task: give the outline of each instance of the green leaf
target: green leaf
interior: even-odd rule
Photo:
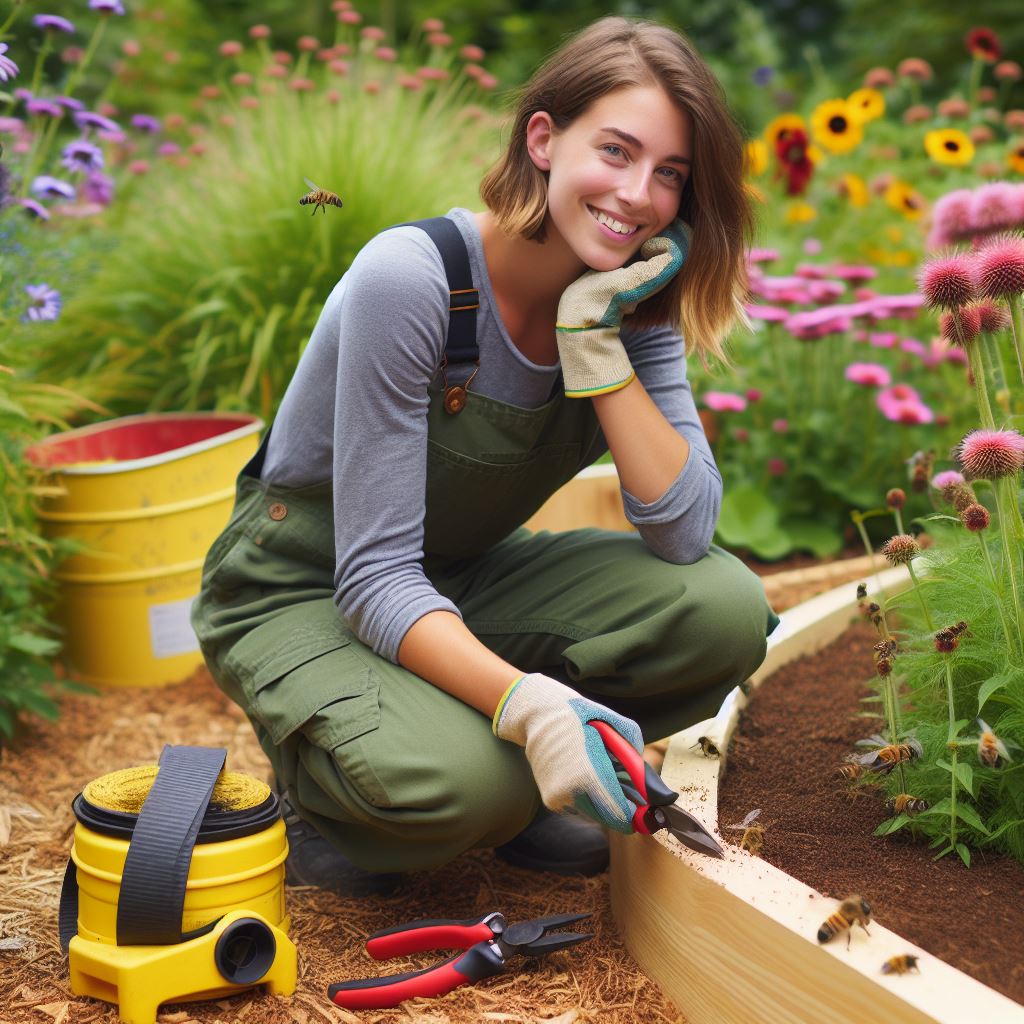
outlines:
[[[947,845],[946,847],[933,857],[933,861],[941,859],[950,853],[954,850],[953,846]],[[946,837],[942,837],[943,839]]]
[[[952,765],[948,762],[941,758],[936,760],[935,764],[942,769],[952,774],[953,770]]]
[[[59,710],[55,702],[40,692],[29,690],[24,690],[22,703],[23,707],[50,721],[56,720],[59,714]]]
[[[8,642],[9,647],[27,654],[39,656],[51,656],[56,654],[60,651],[62,644],[58,641],[21,631],[15,633],[9,637]]]
[[[748,546],[750,539],[770,535],[778,530],[779,511],[777,506],[759,490],[751,485],[744,485],[727,490],[723,497],[717,529],[725,543],[736,546]]]
[[[784,521],[782,527],[789,536],[794,547],[799,550],[808,550],[818,558],[828,558],[839,552],[842,546],[842,536],[839,530],[828,526],[818,521],[793,519]]]
[[[974,796],[973,783],[973,770],[970,764],[964,763],[958,763],[956,767],[956,772],[957,778],[963,788],[972,796]]]
[[[910,819],[907,815],[901,814],[899,816],[885,820],[875,829],[874,834],[880,836],[888,835],[897,831],[909,823]]]
[[[989,678],[979,689],[978,696],[978,712],[980,714],[986,702],[994,693],[1003,688],[1012,681],[1012,675],[1008,673]]]
[[[957,817],[984,834],[988,836],[989,830],[981,820],[976,811],[972,806],[965,804],[957,804]]]
[[[958,842],[956,844],[956,852],[958,853],[966,867],[970,867],[971,856],[970,851],[964,843]]]
[[[0,705],[0,733],[9,737],[13,737],[14,733],[14,719],[2,705]]]

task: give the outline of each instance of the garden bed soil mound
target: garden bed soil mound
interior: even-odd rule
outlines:
[[[855,717],[873,671],[871,649],[877,638],[868,624],[857,624],[816,655],[804,657],[781,669],[756,690],[730,744],[728,762],[719,790],[719,821],[723,826],[741,821],[752,808],[760,808],[765,830],[763,859],[836,900],[857,893],[867,898],[881,924],[1012,1000],[1024,1003],[1024,916],[1020,911],[1024,866],[1011,858],[974,850],[970,870],[952,855],[934,863],[928,846],[903,835],[881,839],[872,832],[888,815],[881,796],[872,790],[853,793],[835,775],[836,766],[853,750],[855,741],[878,730],[876,721]],[[726,831],[723,835],[736,842],[742,833]]]

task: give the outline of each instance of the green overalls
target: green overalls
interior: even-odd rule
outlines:
[[[541,804],[523,749],[494,737],[489,718],[364,645],[342,619],[334,600],[335,546],[331,481],[296,489],[267,485],[258,480],[269,434],[239,477],[233,517],[208,554],[191,620],[211,672],[221,689],[246,712],[281,784],[287,786],[296,809],[357,866],[378,871],[422,870],[440,865],[471,848],[500,846],[527,826]],[[436,382],[430,386],[424,572],[436,589],[460,608],[466,626],[481,642],[522,671],[542,671],[638,722],[647,740],[661,738],[714,713],[725,694],[759,667],[777,618],[766,603],[762,583],[739,560],[715,546],[695,565],[674,565],[651,553],[637,534],[588,529],[532,534],[520,526],[547,498],[605,446],[591,402],[557,395],[538,409],[525,409],[470,392],[457,416],[443,410],[444,390]]]

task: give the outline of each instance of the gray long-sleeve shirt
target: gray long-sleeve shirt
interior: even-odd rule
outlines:
[[[427,234],[414,227],[401,227],[382,232],[363,247],[329,296],[278,410],[261,475],[263,482],[296,487],[333,480],[336,552],[335,599],[340,612],[363,642],[394,663],[405,632],[422,616],[433,610],[460,611],[434,589],[422,568],[425,506],[428,386],[441,362],[448,325],[448,289],[442,258]],[[646,505],[622,489],[625,513],[649,548],[662,559],[681,564],[696,561],[706,553],[718,518],[722,480],[704,434],[687,380],[683,338],[666,327],[631,332],[627,324],[621,335],[636,374],[659,409],[690,445],[689,460],[663,495]],[[476,326],[481,366],[470,390],[528,409],[548,402],[560,367],[537,365],[520,354],[501,320],[488,274],[477,224],[471,211],[456,207],[448,213],[467,242],[473,279],[481,297]]]

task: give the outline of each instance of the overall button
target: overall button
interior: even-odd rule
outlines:
[[[287,506],[283,503],[279,502],[275,502],[269,506],[268,513],[271,519],[277,521],[283,520],[287,516],[288,512]]]

